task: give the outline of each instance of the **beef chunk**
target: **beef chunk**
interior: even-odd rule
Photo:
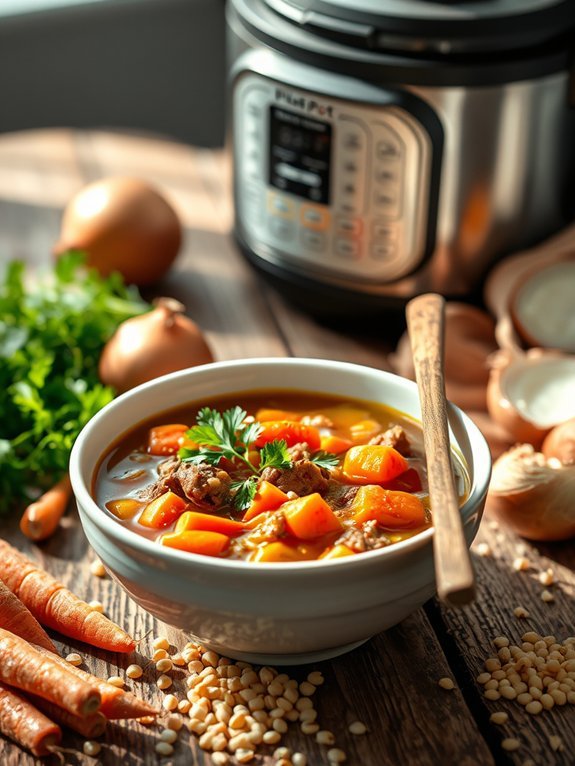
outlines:
[[[373,437],[369,442],[371,444],[387,446],[391,446],[399,452],[405,457],[411,456],[411,445],[406,433],[402,427],[398,425],[396,425]]]
[[[289,468],[264,468],[261,477],[285,492],[293,492],[300,497],[316,492],[322,494],[326,491],[329,481],[326,475],[327,471],[308,460],[300,460]]]
[[[183,462],[166,482],[174,492],[183,496],[197,505],[211,509],[220,507],[227,502],[232,479],[228,473],[221,468],[204,463],[197,464],[188,462]]]
[[[160,476],[158,480],[141,491],[139,497],[143,500],[148,502],[158,497],[167,491],[171,491],[201,507],[212,509],[218,508],[227,502],[232,479],[227,472],[220,468],[203,463],[197,464],[182,462],[178,459],[171,458],[160,464],[158,471]]]
[[[328,489],[323,497],[334,511],[342,510],[350,506],[359,490],[359,486],[342,484],[334,479],[329,481]]]
[[[385,547],[391,543],[389,538],[382,529],[378,527],[377,522],[373,521],[364,522],[362,529],[352,528],[347,530],[335,541],[335,545],[342,544],[356,552],[362,552],[369,550]]]

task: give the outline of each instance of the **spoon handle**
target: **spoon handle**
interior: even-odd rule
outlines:
[[[424,294],[413,299],[407,304],[406,315],[420,401],[434,530],[434,548],[435,570],[438,594],[442,601],[454,606],[466,604],[473,600],[475,593],[474,575],[468,547],[465,539],[452,468],[449,438],[444,373],[444,318],[445,302],[441,295],[433,294]]]

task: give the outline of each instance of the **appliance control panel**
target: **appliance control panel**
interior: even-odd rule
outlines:
[[[396,280],[413,270],[425,256],[432,149],[430,137],[418,120],[399,103],[374,104],[319,95],[306,90],[288,86],[258,72],[244,71],[236,81],[233,94],[233,129],[237,220],[249,244],[256,243],[274,257],[320,272],[382,282]]]

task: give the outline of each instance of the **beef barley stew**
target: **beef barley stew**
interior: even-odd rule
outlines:
[[[419,423],[386,406],[360,400],[343,400],[334,396],[281,390],[247,392],[173,410],[142,423],[119,438],[101,460],[94,479],[93,494],[103,511],[113,514],[119,522],[165,546],[193,553],[258,562],[283,562],[344,557],[387,546],[417,534],[432,525],[422,434]],[[467,475],[461,460],[453,454],[454,472],[461,503],[467,493]]]

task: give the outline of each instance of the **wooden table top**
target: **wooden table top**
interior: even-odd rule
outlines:
[[[504,764],[575,764],[575,707],[569,704],[533,717],[515,701],[488,701],[476,680],[486,658],[494,654],[493,639],[502,634],[518,645],[528,629],[563,640],[575,632],[575,544],[528,544],[486,517],[472,549],[479,592],[473,606],[451,611],[433,599],[399,625],[344,656],[308,667],[289,669],[290,675],[301,680],[313,669],[321,670],[326,680],[314,696],[321,726],[332,731],[350,766],[484,766]],[[156,183],[177,208],[186,229],[183,251],[157,291],[180,299],[205,332],[218,360],[285,355],[340,359],[385,369],[392,342],[383,329],[381,337],[320,322],[284,300],[281,295],[263,282],[242,257],[229,234],[232,214],[228,164],[223,152],[196,149],[149,137],[56,130],[0,136],[0,263],[19,258],[36,267],[47,263],[58,232],[62,207],[84,183],[108,175],[134,175]],[[85,600],[101,600],[108,615],[137,636],[152,632],[140,651],[150,654],[152,635],[166,635],[180,650],[189,638],[177,631],[158,624],[134,604],[111,579],[91,576],[88,563],[94,558],[81,529],[75,508],[71,506],[58,533],[45,544],[34,546],[24,540],[13,520],[0,519],[0,534],[39,561]],[[128,722],[108,727],[97,762],[103,764],[211,764],[211,757],[200,749],[196,736],[181,733],[172,756],[163,758],[153,750],[159,728]],[[79,651],[85,658],[85,667],[104,678],[122,673],[131,660],[57,639],[62,652]],[[326,750],[292,723],[281,744],[306,754],[308,766],[327,763]],[[38,760],[0,737],[0,763],[4,766],[28,766]],[[96,760],[81,754],[82,738],[66,733],[64,756],[66,764],[93,764]],[[146,681],[128,684],[140,695],[159,705],[162,695],[146,673]],[[553,570],[553,602],[543,602],[540,573]],[[253,763],[272,764],[273,747],[260,747]],[[355,737],[346,727],[353,719],[365,722],[369,733]],[[506,725],[490,723],[490,714],[497,710],[510,714]],[[507,737],[517,737],[521,747],[508,753],[500,744]],[[529,570],[516,572],[512,562],[520,555],[529,559]],[[456,687],[449,692],[437,684],[442,677],[452,678]],[[513,612],[520,605],[530,612],[528,619],[519,619]]]

